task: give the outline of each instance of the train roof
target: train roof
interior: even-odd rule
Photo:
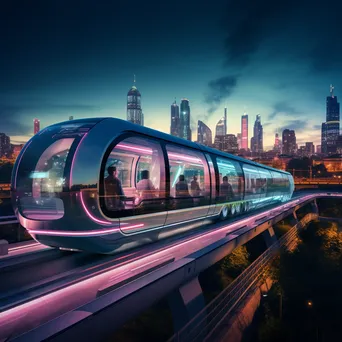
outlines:
[[[124,131],[129,132],[136,132],[153,137],[166,141],[176,143],[188,147],[196,149],[216,155],[224,157],[228,157],[233,160],[234,160],[266,169],[283,173],[284,174],[290,175],[290,173],[261,164],[255,162],[247,159],[224,152],[193,142],[180,138],[143,126],[138,125],[125,120],[109,117],[100,117],[96,118],[90,118],[67,121],[56,124],[56,125],[76,123],[85,123],[92,122],[95,124],[103,120],[107,120],[113,122],[115,125],[115,122],[120,122],[120,127],[124,127]]]

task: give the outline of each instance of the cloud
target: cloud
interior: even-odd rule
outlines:
[[[305,120],[301,120],[297,119],[299,120],[290,120],[284,123],[283,126],[282,130],[287,129],[298,131],[303,131],[308,126],[308,122]]]
[[[279,114],[286,115],[295,115],[300,114],[302,113],[287,103],[283,101],[284,102],[278,102],[274,104],[273,108],[273,112],[268,115],[268,120],[272,120],[276,118]]]
[[[208,83],[209,92],[206,94],[205,101],[209,106],[208,113],[210,115],[216,110],[223,100],[228,98],[232,94],[237,84],[238,75],[231,75],[229,76],[221,77]]]
[[[240,1],[230,1],[227,6],[225,13],[224,12],[223,26],[226,32],[226,38],[224,44],[226,55],[226,65],[244,66],[249,63],[252,56],[259,48],[265,40],[277,34],[283,27],[287,27],[289,22],[287,17],[296,9],[298,9],[298,2],[294,0],[280,1],[275,5],[274,1],[268,0],[253,1],[249,0],[242,0]]]

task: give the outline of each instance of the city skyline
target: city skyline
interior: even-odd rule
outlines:
[[[224,115],[218,121],[214,126],[216,128],[210,130],[216,132],[220,132],[221,130],[220,125],[225,132],[226,130],[226,134],[235,135],[237,138],[241,133],[241,138],[243,137],[242,130],[242,121],[251,114],[246,113],[242,114],[240,118],[240,130],[235,133],[228,132],[228,124],[229,118],[227,115],[227,107],[224,107]],[[130,108],[130,97],[132,97],[132,92],[137,93],[138,97],[137,96],[138,107],[140,114],[141,119],[141,123],[136,123],[144,125],[144,115],[141,109],[141,95],[139,91],[136,86],[135,75],[134,76],[133,86],[129,90],[127,94],[126,101],[126,120],[131,121],[129,118],[131,116],[130,111],[134,112],[128,108]],[[25,143],[32,136],[37,133],[40,129],[40,121],[38,118],[34,118],[34,133],[26,135],[27,140],[15,140],[10,134],[9,136],[11,139],[11,143],[18,145]],[[176,98],[175,96],[174,101],[171,105],[171,118],[170,116],[170,111],[168,115],[169,116],[168,120],[171,120],[169,125],[168,130],[160,130],[166,133],[171,134],[172,124],[172,116],[173,110],[177,109],[179,130],[181,123],[181,113],[179,113],[179,107],[176,102]],[[188,121],[190,120],[190,132],[186,127],[187,135],[193,137],[187,140],[197,141],[198,136],[198,128],[197,130],[198,123],[193,129],[194,121],[193,117],[185,119]],[[264,136],[263,130],[261,125],[262,140],[271,141],[273,140],[273,144],[268,145],[264,146],[262,141],[261,144],[262,148],[259,151],[266,150],[270,150],[274,149],[274,139],[269,135]],[[252,144],[253,138],[255,134],[255,122],[254,126],[250,125],[247,118],[248,132],[248,136],[251,136],[251,141],[245,140],[248,141],[248,149],[252,149]],[[315,146],[321,145],[322,139],[324,135],[324,127],[325,123],[323,123],[318,136],[311,140]],[[305,146],[309,139],[297,139],[297,144],[299,148],[300,145]],[[189,110],[191,105],[190,100],[182,97],[181,104],[185,103]],[[285,127],[281,129],[275,128],[274,134],[280,133],[290,128]],[[330,85],[330,96],[326,96],[327,104],[332,92],[335,88],[333,85]],[[256,121],[261,120],[261,115],[257,113],[256,117]],[[67,119],[53,122],[51,124],[64,121],[67,121]],[[73,120],[75,116],[69,116],[69,120]],[[201,119],[196,122],[201,122],[205,124]],[[267,122],[265,126],[269,126]],[[156,129],[156,128],[152,126],[150,127]],[[335,96],[335,100],[338,98]],[[179,134],[183,134],[180,131]],[[81,118],[86,118],[84,117],[78,117]],[[135,123],[133,119],[132,122]],[[250,135],[250,130],[252,132]],[[1,132],[6,134],[6,132]],[[181,135],[173,134],[179,136]],[[215,134],[213,137],[217,136]],[[334,96],[331,97],[334,99]],[[336,104],[339,106],[339,103]],[[296,132],[298,131],[294,129]]]
[[[191,118],[192,140],[195,139],[197,120],[201,120],[213,131],[226,106],[228,116],[228,134],[237,134],[240,130],[240,117],[245,111],[253,119],[257,113],[261,114],[265,136],[264,147],[272,148],[275,130],[295,129],[299,144],[311,140],[317,145],[320,139],[321,123],[325,121],[325,99],[330,83],[335,84],[337,97],[342,89],[342,73],[339,44],[335,44],[333,54],[326,38],[342,29],[342,24],[338,16],[342,4],[336,1],[330,6],[323,6],[304,0],[299,3],[291,1],[275,6],[270,0],[259,2],[239,2],[218,0],[215,6],[197,2],[150,3],[134,1],[129,3],[122,2],[85,4],[82,8],[70,2],[66,8],[64,3],[40,2],[34,9],[24,2],[4,4],[1,37],[3,41],[0,88],[0,111],[1,129],[16,142],[26,141],[32,134],[31,121],[38,117],[42,127],[65,120],[71,115],[75,118],[111,116],[126,119],[126,95],[132,84],[132,75],[137,74],[137,86],[142,95],[145,126],[169,133],[169,108],[173,98],[189,98],[191,105]],[[182,8],[182,12],[192,14],[179,17],[171,29],[169,23],[174,21],[174,8]],[[253,127],[249,126],[249,137],[253,137]]]
[[[196,120],[201,121],[207,125],[213,133],[217,130],[217,126],[226,118],[226,122],[229,122],[231,121],[236,129],[236,131],[229,130],[227,123],[225,125],[227,134],[232,134],[236,135],[241,133],[241,121],[246,115],[251,116],[252,114],[246,112],[240,115],[240,117],[236,120],[236,116],[230,118],[227,113],[227,107],[223,107],[224,112],[223,116],[218,113],[220,119],[214,124],[212,128],[202,120]],[[274,134],[272,137],[269,133],[275,134],[280,133],[285,130],[290,128],[285,126],[281,129],[275,127],[274,132],[270,132],[266,130],[266,135],[264,134],[263,139],[267,142],[264,146],[264,150],[272,150],[274,146]],[[21,144],[27,142],[31,136],[35,134],[28,134],[25,136],[19,136],[24,140],[16,140],[17,136],[10,135],[6,132],[1,132],[10,136],[12,144]],[[196,141],[197,135],[197,124],[195,124],[192,111],[191,110],[190,127],[191,131],[192,141]],[[319,134],[310,140],[314,143],[315,147],[316,146],[321,144],[321,136],[322,130],[320,127],[318,130]],[[137,91],[140,99],[140,93],[135,84],[135,77],[134,79],[133,86],[129,89],[125,100],[127,107],[127,100],[132,90],[133,89]],[[248,136],[253,137],[254,135],[254,123],[252,124],[247,120],[248,128]],[[298,145],[304,145],[310,139],[302,138],[298,138],[297,129],[293,129],[296,131],[296,134]],[[167,129],[159,129],[164,132],[170,134],[170,122]],[[126,118],[118,117],[124,120],[128,120],[128,107],[125,108],[126,112],[125,114]],[[69,115],[69,120],[72,118],[75,119],[79,118],[96,117],[96,116],[75,117]],[[181,101],[187,102],[191,107],[191,101],[185,98],[181,98]],[[64,120],[55,121],[51,120],[51,124],[68,120],[66,117]],[[40,126],[40,119],[35,117],[32,121],[38,120]],[[263,126],[269,127],[270,123],[266,122]],[[252,144],[248,140],[248,148],[250,149]],[[170,121],[170,110],[167,115],[169,117],[166,119]],[[171,106],[176,105],[176,97]],[[263,117],[259,114],[256,114],[256,117]],[[152,125],[153,126],[149,126],[154,129],[158,129]],[[331,92],[331,87],[336,88],[330,85],[330,90]],[[30,131],[32,132],[32,127],[30,127]],[[34,129],[36,129],[35,126],[37,124],[34,124]],[[214,115],[212,119],[216,119]],[[236,121],[239,121],[237,126]],[[177,104],[178,110],[179,112],[179,107]],[[316,129],[319,125],[316,125]],[[44,126],[40,128],[47,127]],[[143,100],[140,101],[143,103]]]

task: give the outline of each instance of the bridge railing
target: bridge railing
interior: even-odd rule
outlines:
[[[225,289],[215,298],[200,312],[168,341],[200,341],[209,340],[219,325],[232,311],[243,297],[247,294],[249,290],[265,273],[271,261],[277,254],[280,248],[289,248],[297,236],[298,231],[311,221],[317,218],[317,214],[309,213],[277,241],[273,244],[261,255]]]

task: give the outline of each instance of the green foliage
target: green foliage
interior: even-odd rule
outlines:
[[[228,273],[235,277],[236,276],[238,275],[245,269],[250,265],[249,256],[246,246],[241,246],[235,249],[234,249],[232,253],[231,253],[221,261],[220,268],[226,273]]]
[[[285,252],[275,259],[268,272],[274,283],[269,295],[264,299],[259,312],[261,322],[259,323],[254,341],[260,342],[277,341],[335,341],[339,340],[342,333],[342,313],[339,309],[342,305],[341,289],[342,285],[342,233],[339,232],[337,224],[326,222],[315,222],[310,224],[306,230],[301,233],[299,245],[293,252]]]

